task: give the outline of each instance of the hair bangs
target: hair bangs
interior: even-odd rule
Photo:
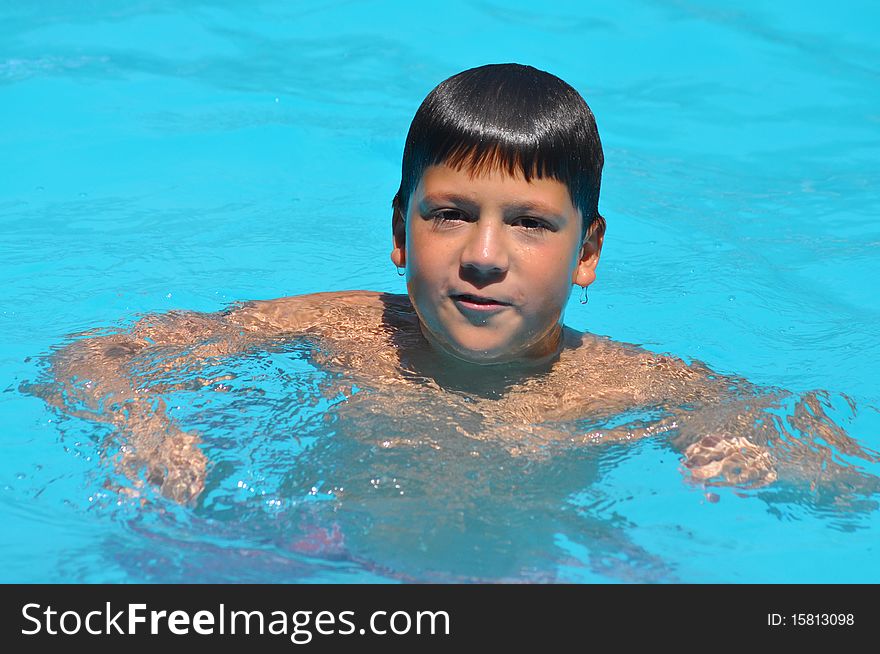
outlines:
[[[560,174],[551,157],[537,147],[528,148],[516,143],[497,142],[493,143],[481,139],[476,142],[459,141],[450,147],[436,150],[425,166],[444,164],[458,170],[467,170],[476,176],[497,172],[505,173],[511,176],[520,175],[527,181],[548,177],[556,179],[560,179]]]

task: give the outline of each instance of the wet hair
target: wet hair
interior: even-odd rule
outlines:
[[[443,81],[428,94],[415,114],[404,147],[400,188],[392,201],[394,234],[399,240],[405,232],[405,219],[411,195],[428,166],[444,163],[459,170],[466,166],[477,173],[506,169],[511,176],[518,169],[528,182],[533,178],[553,178],[567,185],[573,204],[583,216],[582,239],[593,222],[599,221],[604,228],[604,220],[597,210],[604,157],[594,116],[582,96],[571,86],[556,76],[527,65],[509,63],[486,65],[463,71]]]

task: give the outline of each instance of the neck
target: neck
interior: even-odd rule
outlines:
[[[564,328],[557,323],[547,335],[515,359],[493,362],[477,362],[465,359],[434,343],[422,326],[421,332],[428,346],[407,357],[407,361],[400,362],[418,375],[431,378],[443,387],[490,397],[497,397],[512,386],[529,378],[548,372],[559,358],[565,346]]]

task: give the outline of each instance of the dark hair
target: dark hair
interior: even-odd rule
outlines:
[[[582,238],[595,221],[605,222],[598,212],[598,201],[604,157],[594,117],[586,102],[576,90],[558,77],[530,66],[509,63],[486,65],[463,71],[443,81],[428,94],[415,114],[408,133],[403,153],[401,185],[392,202],[394,235],[403,235],[408,201],[427,167],[443,163],[459,169],[466,165],[477,172],[505,168],[512,176],[517,166],[527,182],[533,178],[553,178],[567,185],[573,204],[583,215]]]

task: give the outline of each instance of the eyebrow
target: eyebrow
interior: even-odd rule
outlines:
[[[546,216],[565,221],[565,217],[554,207],[544,203],[532,201],[523,201],[504,205],[503,208],[509,212],[536,212]],[[476,208],[477,203],[471,198],[453,193],[435,193],[424,196],[420,205],[423,210],[426,204],[437,204],[449,202],[472,209]]]

